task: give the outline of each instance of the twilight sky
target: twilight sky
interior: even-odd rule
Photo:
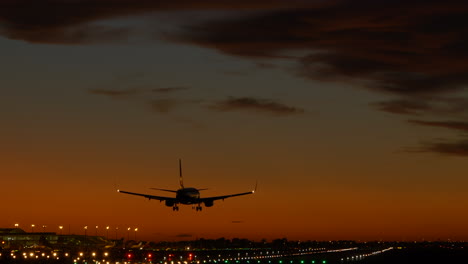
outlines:
[[[0,227],[10,227],[17,223],[29,232],[33,223],[38,230],[56,232],[61,224],[73,233],[82,234],[84,226],[99,226],[97,233],[105,236],[104,226],[111,226],[110,237],[127,237],[127,227],[138,228],[138,239],[166,240],[243,237],[256,240],[278,238],[322,240],[340,239],[375,240],[468,239],[468,194],[466,190],[468,183],[468,4],[462,1],[318,0],[202,0],[198,1],[178,0],[0,0],[0,172],[2,183],[3,210]],[[182,205],[178,213],[158,202],[116,193],[116,189],[162,195],[150,187],[172,189],[178,187],[178,158],[183,158],[185,185],[208,189],[201,194],[210,196],[249,191],[259,182],[257,194],[215,202],[215,206],[199,212]]]

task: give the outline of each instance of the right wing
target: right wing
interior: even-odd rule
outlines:
[[[246,195],[253,194],[256,192],[257,188],[257,182],[254,189],[254,190],[247,192],[240,193],[227,195],[211,197],[206,197],[198,199],[202,202],[212,202],[216,200],[223,200],[227,198],[233,197]]]
[[[172,197],[154,196],[156,195],[143,194],[130,192],[119,190],[117,190],[117,192],[127,194],[138,196],[141,196],[146,198],[150,200],[152,199],[162,201],[170,201],[175,203],[176,202],[176,198]]]
[[[227,198],[238,196],[246,195],[251,194],[252,194],[256,191],[250,191],[248,192],[247,192],[235,194],[226,195],[222,196],[208,197],[200,198],[199,200],[202,202],[208,201],[223,200]]]

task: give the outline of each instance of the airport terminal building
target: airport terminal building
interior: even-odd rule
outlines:
[[[95,247],[108,247],[113,245],[113,242],[107,240],[103,237],[96,236],[76,235],[59,235],[53,232],[26,232],[20,228],[0,228],[0,236],[1,248],[6,249],[14,249],[31,248],[38,247],[36,248],[66,247],[78,247],[82,246]]]

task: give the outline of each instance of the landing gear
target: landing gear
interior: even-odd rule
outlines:
[[[179,207],[176,205],[173,206],[173,211],[179,211]]]
[[[202,211],[202,207],[200,205],[196,207],[195,206],[196,211]]]

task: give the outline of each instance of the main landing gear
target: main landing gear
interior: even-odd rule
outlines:
[[[192,209],[195,209],[197,211],[202,211],[202,207],[199,205],[195,207],[192,207]]]
[[[179,207],[176,205],[173,206],[173,211],[179,211]]]

